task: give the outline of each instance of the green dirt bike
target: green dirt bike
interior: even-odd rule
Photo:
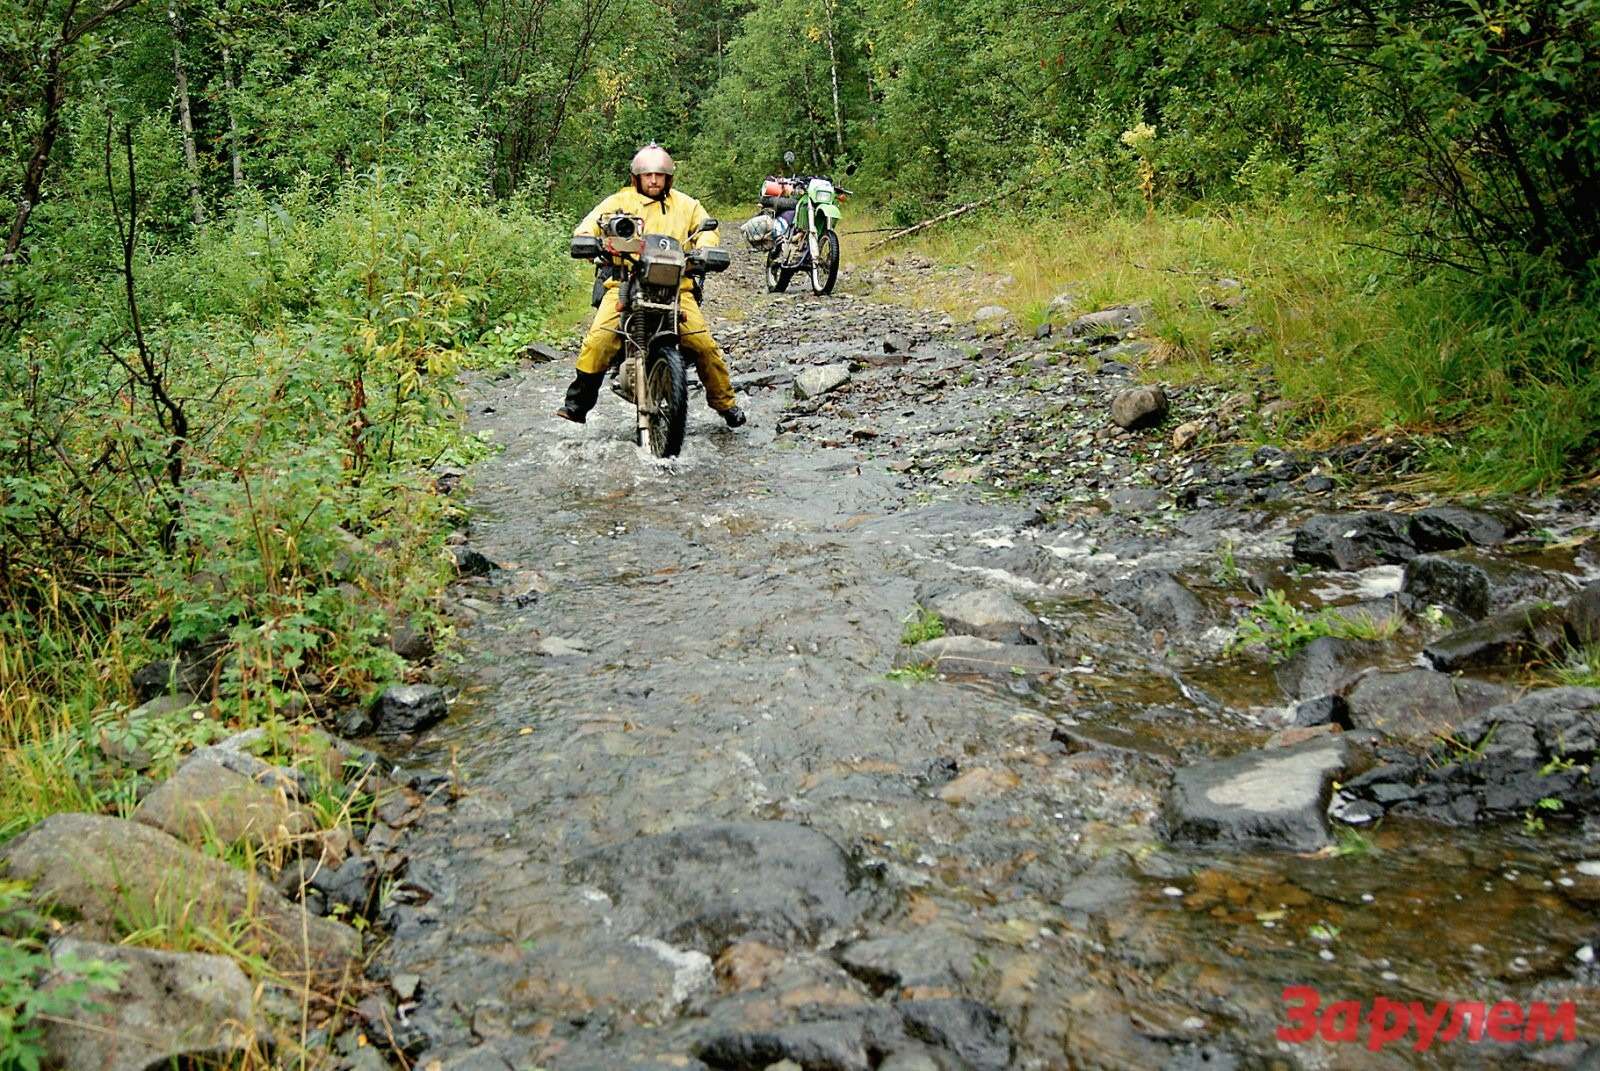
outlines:
[[[826,175],[769,179],[763,190],[762,207],[782,219],[792,208],[793,220],[787,231],[773,243],[766,256],[766,279],[769,292],[784,292],[796,271],[809,272],[813,292],[819,296],[831,293],[836,282],[841,256],[838,228],[840,217],[839,199],[851,191],[836,187]],[[793,153],[785,155],[786,163],[794,163]]]

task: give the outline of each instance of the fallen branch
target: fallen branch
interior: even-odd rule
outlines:
[[[893,241],[962,215],[1016,193],[1036,188],[1040,183],[1065,171],[1069,165],[1064,165],[1035,180],[1012,187],[983,199],[966,204],[937,216],[900,230],[868,246],[865,251],[870,251]]]

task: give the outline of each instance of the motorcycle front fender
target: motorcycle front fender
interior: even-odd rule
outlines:
[[[835,224],[841,217],[840,209],[835,205],[830,203],[825,203],[818,206],[819,212],[828,220]]]

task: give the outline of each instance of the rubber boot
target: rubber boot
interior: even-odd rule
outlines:
[[[599,391],[604,379],[604,372],[591,373],[578,370],[567,390],[564,403],[556,412],[557,416],[576,423],[585,423],[588,411],[596,404]]]

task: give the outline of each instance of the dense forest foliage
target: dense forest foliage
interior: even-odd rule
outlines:
[[[1546,485],[1593,471],[1600,383],[1593,370],[1600,221],[1600,0],[1107,0],[800,0],[788,5],[670,0],[0,0],[0,601],[0,743],[44,765],[39,740],[72,740],[142,657],[184,646],[225,644],[224,691],[241,705],[357,698],[398,669],[379,637],[397,617],[423,613],[443,572],[441,505],[426,474],[483,449],[450,420],[452,373],[465,362],[504,360],[535,337],[572,277],[560,255],[565,221],[618,182],[630,151],[652,137],[678,152],[694,191],[743,201],[791,149],[805,170],[850,172],[850,184],[902,224],[1008,186],[1023,188],[1028,220],[1295,211],[1352,224],[1411,296],[1413,321],[1446,323],[1407,342],[1403,420],[1470,429],[1491,403],[1510,415],[1490,431],[1538,440],[1549,467],[1531,470],[1510,452],[1501,484]]]

